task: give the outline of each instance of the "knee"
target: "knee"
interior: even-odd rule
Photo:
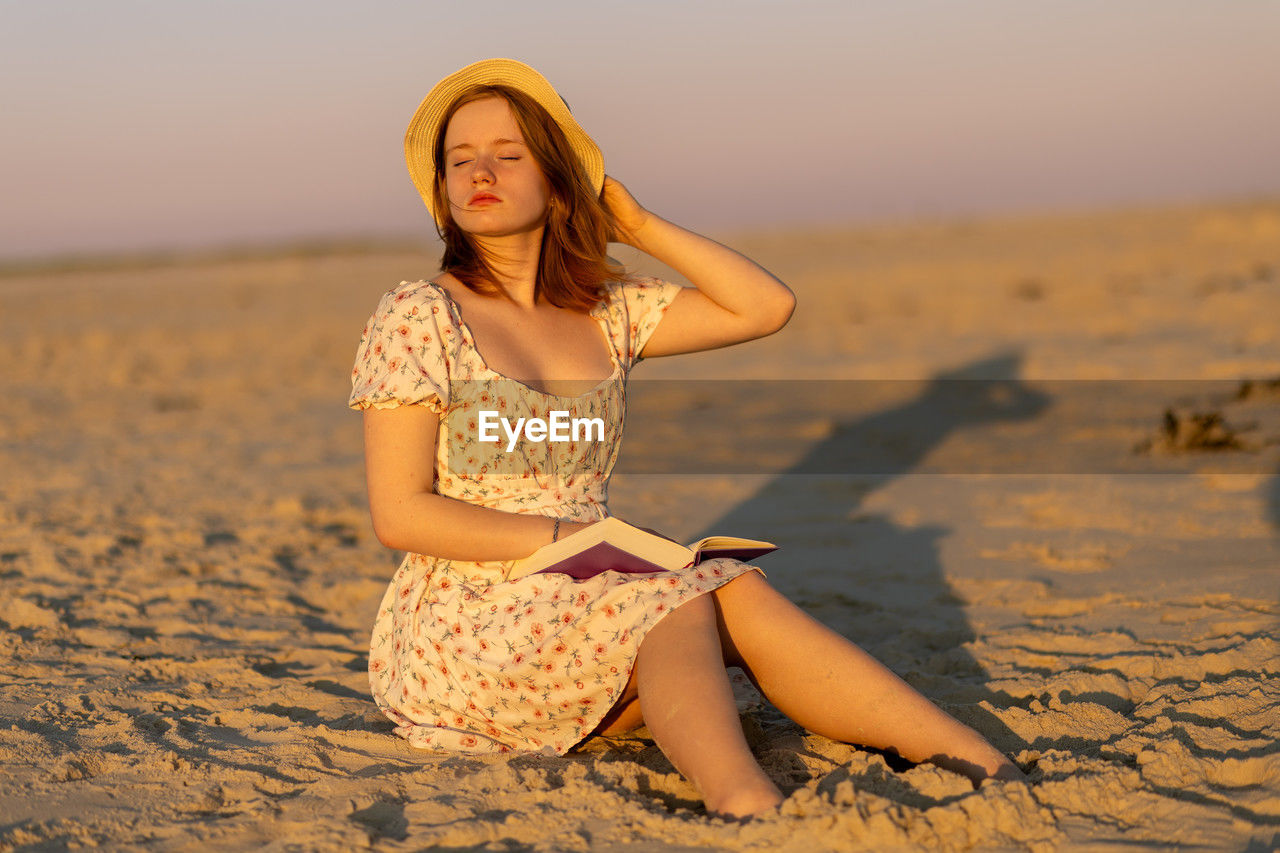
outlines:
[[[696,624],[709,624],[714,626],[716,619],[716,608],[713,594],[701,594],[678,605],[664,621],[678,621],[685,625]]]
[[[717,606],[711,594],[702,594],[679,604],[663,617],[651,628],[641,644],[642,649],[647,645],[651,645],[650,640],[678,634],[688,636],[717,631]]]
[[[714,591],[710,595],[718,605],[729,604],[737,601],[758,599],[771,596],[775,597],[779,595],[759,571],[749,571],[734,578]]]
[[[775,618],[786,614],[795,609],[795,605],[777,590],[757,570],[740,575],[713,592],[719,630],[723,641],[725,637],[746,629],[754,630],[761,626],[774,622]]]

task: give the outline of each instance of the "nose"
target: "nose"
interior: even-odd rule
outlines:
[[[484,183],[492,183],[493,175],[490,165],[485,157],[477,156],[473,162],[471,173],[471,181],[473,186]]]

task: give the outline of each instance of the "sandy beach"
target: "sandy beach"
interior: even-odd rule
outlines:
[[[383,291],[436,272],[432,250],[350,247],[7,270],[0,279],[0,656],[0,850],[165,849],[617,851],[664,850],[1103,849],[1274,850],[1280,842],[1280,201],[726,236],[788,283],[800,299],[795,319],[778,335],[742,347],[639,365],[622,460],[610,490],[613,514],[688,541],[712,531],[771,539],[783,547],[759,563],[776,586],[1015,757],[1032,781],[971,786],[963,777],[807,734],[740,683],[743,722],[756,755],[789,797],[779,813],[741,825],[713,819],[645,734],[592,741],[565,757],[482,758],[417,752],[396,737],[368,696],[366,657],[372,614],[399,559],[374,539],[365,504],[360,417],[345,408],[350,367],[362,326]]]

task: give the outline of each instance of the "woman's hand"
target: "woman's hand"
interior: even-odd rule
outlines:
[[[619,242],[643,250],[640,244],[639,233],[654,215],[642,207],[621,183],[606,175],[601,195],[601,201],[615,221],[615,230],[610,236],[610,241]]]

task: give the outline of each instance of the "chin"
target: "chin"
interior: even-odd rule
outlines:
[[[475,237],[500,238],[534,233],[540,231],[544,226],[544,221],[539,221],[527,224],[507,224],[488,222],[468,222],[460,216],[456,221],[460,228],[467,233]]]

